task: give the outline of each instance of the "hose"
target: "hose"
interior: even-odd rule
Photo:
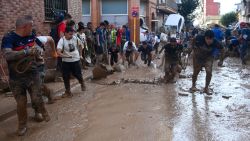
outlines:
[[[18,61],[15,66],[15,71],[20,74],[22,74],[28,71],[31,67],[32,63],[34,60],[34,58],[28,57],[26,58],[24,58]]]

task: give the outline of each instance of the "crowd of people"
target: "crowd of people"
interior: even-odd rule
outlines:
[[[3,38],[1,48],[8,65],[9,75],[9,85],[17,104],[18,126],[17,134],[21,136],[25,134],[27,130],[27,123],[28,119],[27,108],[27,94],[29,94],[31,98],[32,107],[34,110],[34,119],[38,122],[49,121],[50,117],[45,107],[42,96],[47,96],[48,100],[48,103],[54,103],[51,93],[47,91],[46,85],[44,85],[45,69],[44,53],[48,46],[51,47],[52,53],[52,57],[57,58],[57,64],[56,68],[58,73],[56,77],[62,77],[64,83],[65,91],[62,97],[72,97],[70,85],[71,74],[80,82],[82,92],[86,90],[85,83],[83,79],[82,69],[87,69],[88,66],[100,65],[101,64],[115,65],[120,59],[129,61],[132,65],[134,62],[134,55],[138,57],[137,48],[134,42],[130,41],[130,31],[127,25],[116,27],[114,25],[110,25],[108,21],[101,22],[99,26],[94,30],[92,23],[88,22],[86,27],[82,21],[77,24],[73,21],[71,15],[66,14],[58,20],[56,20],[55,26],[51,28],[50,36],[43,36],[36,32],[36,29],[33,28],[33,18],[29,15],[22,16],[16,20],[15,30],[8,32]],[[138,51],[145,52],[145,43]]]
[[[31,97],[32,107],[35,112],[35,120],[39,122],[44,121],[49,121],[50,117],[44,105],[42,97],[42,92],[47,89],[44,84],[45,69],[44,56],[43,56],[48,44],[52,49],[52,56],[57,59],[57,69],[59,77],[62,76],[65,88],[65,92],[61,97],[72,97],[70,85],[71,74],[80,82],[82,92],[86,90],[86,86],[83,78],[82,69],[88,69],[88,67],[104,64],[113,66],[119,63],[119,59],[123,64],[127,62],[130,65],[136,65],[139,55],[146,66],[152,66],[152,60],[159,58],[163,50],[165,55],[162,55],[162,63],[165,71],[164,82],[168,83],[177,81],[177,74],[181,72],[183,63],[181,58],[183,54],[192,52],[193,60],[193,66],[192,87],[189,89],[193,92],[197,91],[196,85],[197,77],[202,68],[205,67],[206,75],[206,80],[204,92],[210,95],[209,86],[212,76],[212,67],[215,59],[219,59],[218,65],[223,66],[223,60],[232,53],[240,56],[243,64],[246,64],[247,50],[250,45],[250,33],[249,24],[245,23],[240,24],[240,28],[237,31],[228,29],[223,32],[217,24],[213,29],[199,30],[195,28],[191,31],[187,30],[180,33],[178,38],[169,36],[163,41],[161,37],[147,31],[144,33],[146,38],[138,45],[134,42],[130,40],[130,31],[127,25],[117,27],[105,20],[96,28],[89,21],[85,27],[84,22],[75,23],[69,14],[65,14],[57,23],[49,36],[41,36],[33,30],[33,19],[30,15],[21,17],[16,20],[16,30],[10,32],[4,36],[1,47],[8,64],[9,74],[9,85],[17,103],[18,125],[18,135],[23,136],[27,130],[27,91]],[[50,93],[47,96],[50,104],[54,102]]]
[[[162,50],[165,49],[165,80],[169,80],[166,78],[175,78],[176,74],[176,73],[180,72],[180,68],[184,63],[181,58],[185,56],[185,54],[189,54],[192,52],[193,59],[192,66],[193,64],[192,87],[189,89],[193,92],[197,91],[196,85],[197,77],[199,73],[204,66],[206,73],[206,81],[205,85],[204,92],[208,94],[212,94],[211,93],[208,88],[212,77],[212,69],[214,60],[219,60],[218,66],[222,66],[223,62],[226,57],[241,57],[242,65],[246,65],[249,58],[250,36],[250,23],[241,22],[238,27],[234,28],[230,27],[224,29],[217,24],[210,28],[204,29],[195,28],[191,30],[188,29],[184,31],[184,30],[177,34],[179,41],[176,41],[176,38],[171,38],[168,32],[168,34],[165,45],[164,44]],[[175,79],[171,80],[175,83]]]

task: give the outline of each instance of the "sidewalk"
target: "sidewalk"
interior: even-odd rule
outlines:
[[[1,122],[7,119],[16,114],[16,102],[14,98],[15,97],[8,97],[4,94],[0,94],[0,122]],[[52,96],[57,99],[57,98],[61,96],[64,91],[64,86],[63,82],[52,82],[50,83],[46,83],[46,85],[52,92]],[[94,68],[89,68],[88,70],[84,70],[83,76],[85,80],[92,76],[92,69]],[[72,79],[71,82],[71,87],[77,86],[78,82],[76,79]],[[30,98],[28,95],[28,105],[29,109],[31,107]],[[46,101],[45,102],[46,104]]]

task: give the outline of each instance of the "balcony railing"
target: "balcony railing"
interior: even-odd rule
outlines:
[[[166,2],[164,3],[159,3],[158,6],[160,9],[170,9],[174,11],[177,11],[178,7],[177,6],[176,0],[166,0]]]
[[[44,0],[45,16],[45,20],[48,21],[53,21],[55,18],[55,13],[53,12],[62,12],[67,11],[68,7],[67,9],[67,0]]]
[[[246,15],[249,16],[250,16],[250,1],[246,3]]]
[[[177,10],[178,9],[177,4],[176,2],[171,1],[167,1],[167,3],[166,3],[168,7],[173,8],[171,9]]]

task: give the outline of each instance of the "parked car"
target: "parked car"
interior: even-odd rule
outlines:
[[[178,33],[180,33],[184,26],[184,21],[185,23],[184,17],[178,14],[170,14],[167,18],[164,25],[165,26],[165,30],[170,33],[171,38],[172,37],[179,38],[178,35]]]

